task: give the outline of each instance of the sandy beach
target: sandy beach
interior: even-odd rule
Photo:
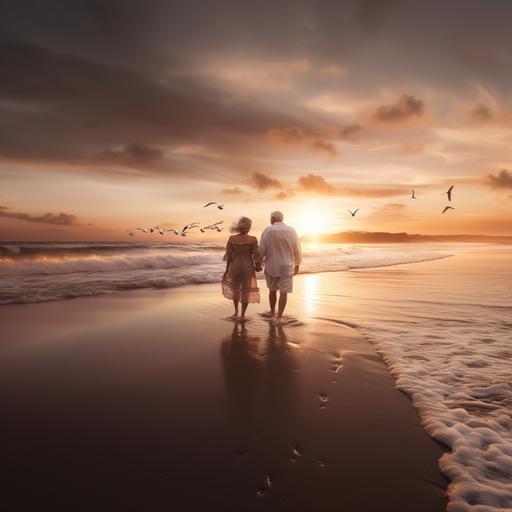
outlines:
[[[252,320],[243,327],[224,320],[230,312],[229,303],[221,298],[217,283],[166,290],[138,291],[38,304],[2,306],[0,313],[3,334],[0,356],[0,391],[4,417],[0,425],[1,452],[6,473],[3,482],[3,504],[12,511],[35,506],[60,510],[282,510],[407,511],[444,511],[446,481],[437,468],[444,449],[427,435],[409,398],[397,388],[380,356],[358,331],[345,324],[346,312],[328,301],[333,290],[349,290],[355,281],[372,273],[340,273],[298,276],[288,312],[299,320],[281,328],[274,327],[257,315],[265,309],[265,303],[250,308]],[[381,270],[380,283],[389,276],[403,267]]]

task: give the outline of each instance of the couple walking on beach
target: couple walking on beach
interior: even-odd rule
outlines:
[[[264,229],[261,236],[261,243],[259,247],[257,238],[249,234],[252,224],[251,218],[242,217],[231,228],[232,234],[228,240],[224,260],[226,264],[226,269],[222,281],[222,290],[225,297],[233,301],[235,312],[229,319],[235,320],[246,321],[246,311],[249,303],[260,303],[260,297],[255,272],[260,271],[264,268],[266,281],[269,292],[270,311],[262,315],[281,323],[287,300],[287,295],[293,291],[293,275],[297,274],[302,260],[300,242],[294,229],[283,222],[284,217],[282,212],[275,211],[271,214],[270,221],[271,225]],[[241,302],[241,315],[238,317]],[[278,290],[280,294],[278,302],[277,297]]]

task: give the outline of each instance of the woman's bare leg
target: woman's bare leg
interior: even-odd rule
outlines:
[[[232,317],[230,318],[236,319],[238,316],[238,312],[239,300],[237,299],[233,299],[234,311],[234,313]]]
[[[241,315],[241,319],[243,320],[245,319],[245,315],[248,305],[248,303],[246,303],[242,302]]]

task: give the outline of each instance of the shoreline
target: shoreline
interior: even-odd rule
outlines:
[[[436,465],[444,450],[426,434],[409,398],[395,388],[395,383],[379,355],[365,338],[349,327],[316,318],[318,305],[300,299],[312,295],[310,274],[297,277],[295,293],[290,297],[289,309],[303,324],[276,329],[258,317],[265,303],[249,308],[252,321],[243,329],[225,321],[230,305],[220,295],[217,284],[190,285],[170,290],[137,290],[137,294],[118,293],[67,301],[5,306],[0,309],[0,319],[11,342],[0,348],[0,381],[7,420],[0,428],[1,438],[11,440],[4,448],[11,489],[37,474],[41,482],[32,481],[36,491],[25,499],[54,503],[54,510],[63,510],[79,495],[84,510],[108,503],[108,510],[139,510],[142,503],[154,510],[171,506],[217,506],[227,510],[282,510],[285,504],[299,510],[330,510],[334,502],[343,504],[344,510],[407,510],[413,503],[415,510],[446,510],[445,481]],[[60,496],[49,495],[44,480],[61,478]],[[27,460],[16,455],[24,452],[32,454]],[[11,494],[6,501],[15,505]]]

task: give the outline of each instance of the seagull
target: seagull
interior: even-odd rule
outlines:
[[[180,233],[176,230],[171,228],[166,230],[168,232],[173,232],[177,237],[179,234]]]
[[[213,224],[205,226],[200,228],[201,233],[205,233],[206,230],[215,230],[219,231],[219,225],[223,223],[224,222],[223,220]],[[223,228],[220,228],[220,232],[222,229]]]
[[[127,230],[128,235],[133,237],[134,235],[133,231],[129,230]]]
[[[450,206],[446,206],[442,212],[444,214],[447,210],[451,209],[455,209],[454,207]]]
[[[161,235],[164,235],[164,231],[161,227],[157,226],[152,229],[156,231]]]
[[[195,223],[191,223],[184,226],[182,230],[183,231],[189,230],[194,228],[199,227],[199,223],[197,222],[193,222]]]
[[[141,231],[144,233],[146,233],[150,232],[150,228],[143,228],[139,227],[135,229]]]
[[[189,231],[195,228],[199,227],[199,223],[195,222],[195,223],[188,224],[184,226],[179,234],[180,236],[185,237],[187,236],[188,231]]]
[[[223,208],[224,210],[224,204],[222,203],[210,202],[205,205],[204,204],[204,208],[209,206],[212,205],[216,205],[218,209],[222,210]]]
[[[353,217],[355,216],[359,209],[359,208],[354,211],[353,212],[347,209],[346,211],[348,211],[351,215]]]
[[[416,190],[412,189],[412,194],[411,198],[413,199],[417,199],[415,195],[415,191]]]
[[[450,202],[451,200],[452,191],[454,187],[453,185],[451,186],[450,187],[446,193],[447,193],[448,199]]]

